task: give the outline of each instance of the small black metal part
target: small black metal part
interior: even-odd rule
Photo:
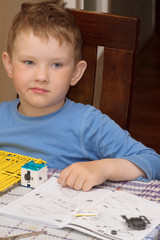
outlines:
[[[136,230],[143,230],[145,229],[147,224],[150,224],[149,220],[144,216],[135,217],[131,217],[129,220],[125,215],[120,216],[127,221],[128,227],[132,228]]]
[[[113,235],[116,235],[117,233],[117,231],[115,230],[111,230],[111,234]]]

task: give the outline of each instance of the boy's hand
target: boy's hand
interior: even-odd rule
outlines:
[[[116,181],[123,181],[132,180],[136,178],[142,176],[140,177],[148,178],[147,177],[144,171],[131,162],[125,159],[100,159],[102,160],[98,160],[87,162],[79,162],[71,164],[70,166],[66,168],[60,173],[60,177],[58,179],[58,183],[59,183],[63,186],[67,186],[76,190],[78,190],[89,191],[93,186],[98,185],[103,183],[107,180]]]
[[[105,182],[106,178],[106,169],[104,169],[103,162],[103,160],[95,160],[97,161],[85,162],[79,162],[71,164],[70,166],[66,168],[60,173],[60,177],[58,179],[58,183],[59,183],[63,186],[67,186],[76,190],[78,190],[89,191],[93,186],[101,184]]]

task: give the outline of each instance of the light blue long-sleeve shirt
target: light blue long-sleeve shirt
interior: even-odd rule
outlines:
[[[81,161],[87,161],[108,158],[123,158],[127,159],[143,169],[147,176],[148,180],[155,179],[160,180],[160,156],[153,150],[145,146],[141,143],[133,139],[126,130],[121,129],[117,124],[106,115],[102,114],[100,111],[89,105],[85,105],[71,101],[67,99],[63,107],[54,113],[38,117],[28,117],[19,113],[17,109],[19,99],[9,102],[0,103],[0,150],[2,150],[42,159],[46,161],[49,168],[63,169],[74,162]]]

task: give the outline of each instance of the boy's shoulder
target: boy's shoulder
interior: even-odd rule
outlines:
[[[84,104],[79,102],[75,102],[67,98],[66,97],[65,107],[68,108],[69,107],[71,109],[80,110],[84,110],[82,109],[87,110],[88,108],[92,108],[94,107],[88,104]]]
[[[18,104],[19,103],[19,99],[14,99],[16,100],[9,101],[5,101],[0,103],[0,110],[9,108]]]
[[[67,112],[75,114],[73,115],[78,115],[76,116],[83,114],[81,115],[86,114],[88,114],[89,113],[98,111],[99,110],[94,107],[94,106],[87,104],[85,104],[77,102],[71,101],[73,100],[66,99],[65,108],[67,111]]]
[[[19,103],[19,99],[16,99],[12,101],[5,101],[1,103],[0,104],[0,114],[2,118],[2,116],[5,117],[3,116],[8,117],[6,116],[10,117],[11,117],[11,115],[17,111],[17,107]]]
[[[88,104],[86,105],[81,103],[77,103],[72,101],[68,99],[67,99],[65,108],[66,112],[74,118],[79,118],[79,120],[82,120],[83,118],[83,121],[90,123],[94,121],[95,122],[103,121],[104,120],[106,122],[113,122],[108,115],[104,114],[98,109],[93,106]]]

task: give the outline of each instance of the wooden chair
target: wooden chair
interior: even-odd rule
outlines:
[[[87,61],[88,66],[83,78],[81,80],[75,87],[71,87],[67,96],[74,101],[94,105],[94,95],[96,90],[95,85],[97,60],[97,46],[104,46],[104,51],[103,68],[101,92],[98,100],[99,104],[99,109],[104,113],[108,115],[120,125],[123,129],[129,129],[129,118],[131,109],[132,93],[133,82],[135,70],[135,65],[136,51],[138,47],[140,28],[140,19],[136,18],[119,16],[102,13],[89,12],[87,11],[70,9],[70,11],[74,16],[81,30],[83,43],[83,49],[82,51],[83,59]],[[96,85],[99,86],[99,81]]]

